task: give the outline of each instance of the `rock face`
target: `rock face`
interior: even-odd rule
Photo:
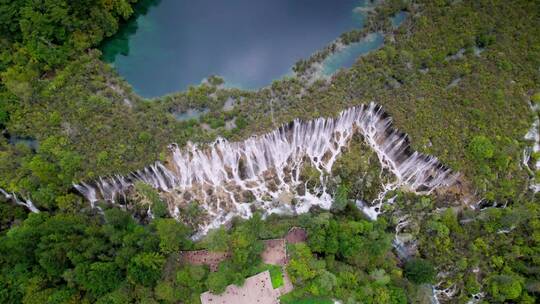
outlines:
[[[277,203],[282,204],[290,204],[293,202],[294,196],[291,192],[283,192],[279,194],[278,195],[276,202],[277,200]]]
[[[80,183],[74,187],[92,203],[101,200],[115,203],[125,198],[125,193],[135,181],[142,181],[167,194],[170,213],[177,216],[181,205],[187,203],[185,193],[189,193],[189,200],[198,201],[208,218],[199,230],[201,234],[228,221],[234,216],[251,217],[252,205],[263,211],[265,215],[273,213],[306,213],[313,205],[327,210],[332,205],[332,195],[327,191],[328,175],[337,159],[356,133],[360,134],[366,143],[375,153],[382,168],[394,175],[394,181],[384,186],[384,191],[400,188],[419,193],[430,193],[438,188],[452,186],[457,176],[435,158],[410,150],[408,137],[392,127],[392,119],[377,105],[372,103],[343,110],[337,118],[320,118],[309,121],[296,120],[271,132],[239,142],[230,142],[221,138],[206,147],[190,144],[182,148],[174,144],[170,145],[171,154],[170,163],[166,166],[159,162],[125,176],[114,176],[100,179],[91,183]],[[307,187],[307,182],[301,179],[301,171],[306,163],[319,172],[317,187]],[[290,199],[288,193],[294,196],[294,204],[287,203]]]

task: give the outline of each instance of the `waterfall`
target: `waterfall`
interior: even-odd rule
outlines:
[[[535,193],[540,192],[540,182],[536,180],[534,176],[538,170],[540,172],[540,159],[538,159],[534,162],[531,161],[531,154],[540,152],[540,114],[538,114],[540,110],[540,106],[535,104],[531,101],[530,107],[532,111],[535,115],[535,118],[531,127],[524,137],[524,139],[531,142],[533,144],[526,147],[523,152],[523,166],[532,174],[531,181],[529,188]]]
[[[433,298],[432,302],[435,304],[439,304],[441,299],[445,300],[452,299],[457,294],[459,290],[456,284],[452,284],[451,286],[447,288],[443,288],[441,287],[443,283],[444,282],[439,282],[436,286],[432,286],[433,294]]]
[[[39,213],[40,211],[39,210],[33,203],[30,199],[19,199],[15,193],[10,194],[4,190],[5,189],[0,188],[0,193],[6,197],[6,199],[11,200],[16,204],[25,207],[30,211],[34,213]]]
[[[336,160],[357,132],[362,135],[366,142],[376,153],[383,168],[393,173],[395,181],[384,187],[386,191],[398,188],[423,194],[427,194],[438,188],[453,185],[457,175],[439,162],[435,157],[422,154],[412,150],[407,136],[393,128],[391,118],[377,105],[372,103],[346,109],[335,118],[319,118],[307,121],[297,119],[268,133],[232,143],[221,137],[209,145],[201,146],[191,143],[181,149],[175,144],[170,145],[171,160],[164,164],[159,162],[124,176],[118,175],[99,179],[93,182],[76,184],[75,188],[93,204],[100,199],[112,202],[125,201],[126,193],[136,181],[142,181],[161,191],[168,200],[170,213],[178,217],[178,207],[196,199],[207,214],[208,220],[201,229],[202,233],[227,221],[236,215],[244,217],[251,216],[251,204],[263,210],[265,215],[273,213],[306,213],[313,205],[329,210],[333,198],[326,188],[328,174]],[[308,163],[320,172],[320,188],[309,190],[306,182],[301,180],[301,168]]]

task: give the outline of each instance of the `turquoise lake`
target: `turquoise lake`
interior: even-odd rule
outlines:
[[[136,92],[145,97],[155,97],[185,89],[190,85],[196,85],[210,75],[218,75],[224,78],[226,86],[247,89],[255,89],[268,85],[274,80],[289,74],[294,63],[300,59],[306,58],[338,37],[342,33],[352,29],[362,27],[364,16],[356,8],[367,5],[364,1],[352,0],[229,0],[225,1],[211,0],[188,1],[184,0],[147,1],[148,5],[139,13],[138,17],[124,25],[119,35],[108,40],[103,46],[104,56],[133,87]],[[348,64],[356,58],[354,49],[351,58],[343,59]]]
[[[323,76],[329,76],[336,72],[342,68],[350,68],[358,59],[358,57],[366,54],[374,50],[376,50],[382,47],[384,43],[384,36],[380,33],[377,32],[368,34],[365,38],[358,42],[349,45],[331,55],[322,62],[322,72]],[[397,28],[404,22],[407,17],[408,13],[404,11],[400,11],[390,18],[393,27]]]
[[[379,33],[371,33],[359,42],[353,43],[336,52],[325,59],[322,64],[322,71],[324,76],[329,76],[331,75],[341,68],[349,68],[355,63],[359,56],[366,54],[371,51],[380,48],[384,42],[384,36]]]

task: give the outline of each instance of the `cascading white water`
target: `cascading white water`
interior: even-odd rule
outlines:
[[[74,187],[93,204],[100,199],[112,202],[125,198],[126,192],[137,181],[141,181],[161,190],[169,202],[169,209],[172,215],[178,217],[178,206],[196,200],[207,213],[207,220],[198,233],[204,234],[209,229],[220,225],[236,215],[244,217],[251,216],[251,205],[263,210],[265,214],[291,212],[301,213],[306,212],[314,205],[329,210],[333,198],[326,188],[326,180],[337,158],[351,140],[355,132],[359,132],[378,155],[381,165],[395,175],[395,181],[385,186],[385,191],[399,188],[420,193],[429,193],[438,187],[451,186],[457,177],[434,157],[411,151],[407,136],[392,127],[392,119],[377,105],[373,103],[343,110],[337,118],[319,118],[309,121],[296,120],[264,135],[254,136],[240,142],[230,142],[221,138],[205,147],[189,143],[186,147],[180,148],[174,144],[170,146],[172,161],[166,166],[159,162],[125,176],[114,176],[100,179],[92,183],[80,183]],[[301,169],[307,162],[320,172],[320,187],[310,191],[306,182],[301,180]],[[290,203],[292,196],[296,203]]]
[[[16,204],[25,207],[30,211],[34,213],[39,213],[40,211],[39,210],[33,203],[30,199],[19,199],[15,193],[10,194],[4,190],[5,189],[0,188],[0,193],[6,197],[6,199],[11,200]]]
[[[535,118],[531,127],[525,136],[524,139],[533,143],[532,145],[525,148],[523,152],[523,165],[530,171],[533,176],[538,171],[540,171],[540,158],[530,164],[531,160],[531,155],[534,153],[540,153],[540,116],[537,114],[540,110],[540,105],[535,104],[531,102],[531,106],[530,107],[533,113],[535,113]],[[529,186],[531,190],[535,193],[540,192],[540,182],[536,181],[534,177],[533,177]]]

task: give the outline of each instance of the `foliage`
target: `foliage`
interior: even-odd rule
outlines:
[[[20,302],[29,297],[35,297],[39,303],[39,295],[48,294],[52,297],[66,299],[59,302],[68,301],[107,302],[119,297],[124,297],[124,290],[134,288],[138,284],[152,285],[161,275],[161,266],[164,260],[158,253],[159,238],[147,227],[137,225],[129,215],[116,209],[105,211],[105,223],[101,223],[101,218],[82,214],[66,214],[50,215],[43,213],[30,215],[22,224],[10,230],[0,241],[0,285],[3,291],[0,295],[0,301],[14,303]]]
[[[346,185],[342,184],[340,184],[337,188],[336,192],[334,196],[334,200],[332,206],[332,208],[338,211],[343,211],[347,205],[348,203],[348,197],[349,189]]]
[[[514,300],[519,298],[522,292],[522,285],[519,280],[511,276],[505,275],[496,275],[490,279],[489,287],[489,291],[495,300],[499,302],[503,302],[509,300]]]
[[[234,141],[267,131],[296,118],[305,119],[335,115],[346,107],[374,101],[384,106],[398,128],[410,134],[412,149],[438,156],[443,163],[462,174],[464,184],[471,184],[470,192],[491,202],[508,202],[508,208],[436,213],[426,212],[442,202],[424,198],[407,208],[421,208],[410,230],[418,240],[419,256],[449,275],[442,287],[458,286],[458,301],[466,302],[470,294],[486,291],[486,301],[534,303],[540,292],[539,263],[539,217],[538,198],[527,192],[528,175],[521,165],[524,143],[522,139],[532,122],[527,100],[538,103],[540,40],[536,1],[414,1],[386,1],[367,16],[366,30],[348,32],[340,37],[346,44],[358,40],[369,31],[391,32],[382,48],[359,59],[349,70],[337,73],[330,81],[303,82],[300,78],[286,78],[256,92],[222,88],[219,77],[181,92],[150,101],[139,98],[93,48],[118,30],[119,24],[133,14],[133,1],[37,1],[19,0],[0,3],[0,155],[0,187],[32,199],[43,213],[26,216],[21,207],[1,201],[0,272],[0,303],[176,303],[198,303],[198,295],[208,289],[218,292],[231,283],[240,284],[260,268],[261,238],[281,236],[292,224],[304,226],[309,232],[308,243],[290,246],[291,262],[286,268],[297,288],[282,301],[308,297],[341,299],[345,303],[414,303],[423,287],[414,286],[409,280],[419,283],[432,277],[432,269],[424,262],[408,262],[404,274],[391,250],[392,229],[383,218],[371,223],[356,215],[344,201],[355,199],[372,200],[379,191],[383,175],[375,154],[357,137],[331,173],[336,180],[337,207],[334,214],[324,213],[280,220],[273,218],[234,222],[231,231],[219,230],[200,245],[215,250],[230,250],[232,257],[211,274],[206,267],[175,264],[177,251],[192,248],[189,229],[166,218],[166,205],[151,187],[136,185],[137,198],[130,197],[129,204],[148,204],[158,220],[147,226],[140,225],[128,214],[117,209],[105,210],[103,216],[84,207],[88,206],[72,189],[73,183],[142,168],[158,159],[166,161],[168,143],[211,142],[220,134]],[[192,108],[210,109],[200,120],[177,121],[172,114]],[[388,16],[403,8],[410,13],[404,27],[389,30]],[[309,187],[316,187],[321,175],[315,168],[307,167],[302,174]],[[201,215],[195,202],[180,213],[194,218]],[[309,72],[310,58],[294,66],[299,76]],[[36,145],[11,144],[9,138],[35,139]],[[223,105],[231,97],[237,103],[233,110],[223,112]],[[320,60],[330,53],[331,47],[315,54],[313,60]],[[224,122],[236,119],[236,128],[228,131]],[[466,51],[460,59],[449,59],[461,49]]]
[[[191,232],[187,227],[173,219],[158,219],[154,221],[156,228],[157,235],[159,236],[160,242],[159,246],[161,250],[164,254],[169,254],[181,250],[185,250],[191,248],[191,242],[189,239]]]
[[[330,304],[334,303],[332,300],[328,299],[310,298],[308,299],[306,299],[294,300],[290,302],[285,302],[288,304]]]
[[[408,261],[405,266],[405,276],[411,281],[417,284],[433,283],[436,273],[435,269],[430,262],[423,259],[416,258]]]
[[[207,282],[208,287],[211,292],[215,294],[221,294],[229,284],[229,280],[226,273],[220,271],[218,272],[213,272],[209,274]]]
[[[97,45],[103,38],[110,36],[118,30],[118,20],[126,20],[133,12],[130,1],[126,0],[117,0],[106,2],[94,2],[90,3],[82,2],[73,3],[68,1],[42,1],[38,2],[21,0],[2,5],[0,27],[0,32],[3,38],[7,40],[9,47],[4,49],[3,52],[12,52],[13,61],[27,60],[26,69],[46,71],[63,64],[91,46]],[[10,79],[20,72],[19,66],[12,66],[4,75]]]
[[[284,285],[284,282],[282,269],[280,266],[272,265],[268,265],[266,266],[270,274],[272,285],[273,288],[276,289]]]
[[[490,140],[484,136],[475,136],[472,140],[469,146],[469,151],[473,158],[474,157],[476,161],[481,162],[487,159],[491,159],[494,155],[494,147]]]
[[[221,227],[210,231],[207,236],[205,240],[206,245],[208,250],[216,252],[225,252],[229,250],[230,237],[225,228]]]
[[[384,230],[386,226],[384,222],[371,223],[366,221],[345,216],[346,210],[343,214],[333,215],[322,213],[316,216],[304,218],[303,222],[308,227],[308,242],[289,246],[290,262],[286,269],[296,289],[290,294],[281,298],[284,303],[292,303],[305,298],[334,298],[349,302],[384,303],[407,303],[405,292],[402,288],[409,283],[401,277],[401,273],[392,256],[389,237]]]
[[[382,189],[382,169],[380,165],[379,160],[375,152],[365,143],[363,138],[355,136],[348,148],[337,160],[332,170],[333,175],[339,177],[341,182],[336,191],[336,197],[344,196],[345,199],[352,199],[370,202],[375,199]],[[341,208],[345,207],[346,203],[342,201]],[[343,192],[347,188],[347,193]],[[336,203],[339,201],[336,198]]]
[[[487,293],[486,297],[489,302],[500,303],[507,301],[522,301],[527,303],[537,295],[538,290],[533,287],[540,281],[538,274],[529,270],[539,268],[539,262],[537,258],[540,252],[539,242],[540,224],[540,208],[536,202],[518,201],[514,206],[503,209],[489,208],[480,211],[448,212],[431,215],[420,223],[419,231],[426,231],[418,235],[421,254],[434,265],[438,265],[437,270],[447,272],[447,282],[453,282],[457,287],[469,291],[460,296],[467,300],[467,295],[483,291]]]
[[[154,284],[161,276],[161,269],[165,261],[161,255],[157,253],[143,253],[135,256],[130,262],[128,266],[128,278],[137,284],[141,284],[145,286],[150,286]]]
[[[534,104],[539,105],[540,105],[540,92],[538,92],[534,94],[531,98],[531,100]]]
[[[166,203],[159,197],[159,193],[153,188],[149,185],[142,182],[136,182],[135,185],[135,190],[136,196],[130,199],[135,203],[142,206],[147,208],[149,206],[155,218],[160,218],[164,217],[168,215],[168,211]]]
[[[203,292],[209,289],[208,268],[203,266],[186,265],[186,266],[180,268],[176,273],[176,277],[172,281],[165,281],[170,283],[168,284],[174,284],[174,288],[178,291],[178,295],[179,299],[185,302],[193,302],[198,303],[199,295]]]

